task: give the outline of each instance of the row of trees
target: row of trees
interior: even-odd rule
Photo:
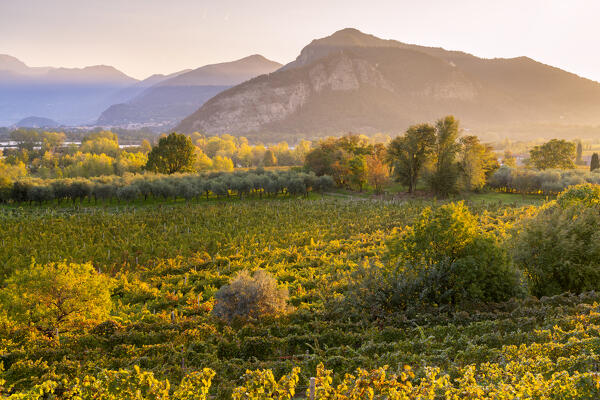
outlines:
[[[207,175],[187,174],[163,175],[153,174],[103,177],[90,179],[81,178],[73,179],[41,179],[31,178],[19,180],[0,190],[0,202],[14,202],[43,203],[55,201],[59,203],[63,201],[109,201],[115,199],[122,201],[134,201],[138,199],[159,198],[165,199],[174,198],[192,199],[201,197],[260,196],[266,195],[275,196],[279,194],[304,195],[311,191],[323,191],[331,187],[334,181],[328,176],[318,177],[311,173],[288,171],[271,171],[256,170],[247,172],[223,173],[211,173]]]
[[[464,136],[459,138],[459,122],[452,116],[447,116],[436,121],[435,125],[427,124],[420,124],[409,127],[405,134],[394,139],[387,148],[387,159],[396,178],[407,186],[410,194],[416,189],[418,179],[423,175],[427,184],[431,191],[438,195],[445,196],[463,189],[468,191],[481,189],[492,172],[500,167],[498,161],[490,146],[482,144],[476,136]]]
[[[488,186],[493,189],[507,192],[524,193],[533,193],[556,194],[571,186],[586,183],[600,184],[600,170],[589,172],[590,171],[572,169],[564,170],[555,169],[539,170],[520,168],[515,168],[503,166],[492,174],[488,182]]]
[[[250,145],[245,137],[235,138],[229,135],[207,137],[196,133],[188,136],[174,134],[162,136],[153,150],[152,146],[148,140],[143,140],[139,146],[120,146],[117,134],[109,131],[90,132],[83,137],[80,144],[65,142],[67,136],[61,132],[39,132],[32,130],[18,130],[11,132],[10,137],[16,147],[4,149],[2,163],[13,169],[18,168],[20,176],[25,175],[43,178],[62,178],[91,177],[109,175],[122,175],[126,173],[141,173],[146,169],[162,173],[218,171],[232,171],[235,167],[286,166],[301,165],[311,145],[309,141],[301,141],[293,150],[284,141],[267,147],[262,144]],[[148,164],[148,154],[156,153],[161,157],[169,157],[173,165],[162,168],[156,157]],[[174,158],[178,158],[177,162],[173,163]]]
[[[491,147],[481,143],[476,136],[467,136],[459,137],[459,122],[451,115],[438,120],[434,125],[426,123],[410,126],[404,134],[395,138],[386,147],[382,144],[371,144],[365,137],[350,135],[337,139],[331,138],[321,141],[306,156],[305,167],[318,175],[325,174],[331,175],[338,186],[353,187],[361,190],[365,184],[369,184],[379,191],[387,182],[390,175],[408,187],[408,192],[413,193],[422,177],[432,192],[438,195],[445,196],[460,190],[478,190],[482,188],[489,177],[500,165]]]

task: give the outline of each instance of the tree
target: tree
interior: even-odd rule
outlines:
[[[338,186],[348,186],[353,183],[357,186],[361,186],[357,179],[364,184],[366,176],[363,172],[364,162],[359,158],[373,153],[374,147],[368,143],[367,138],[360,136],[351,134],[340,138],[330,138],[322,140],[305,156],[305,168],[310,171],[314,172],[317,176],[326,175],[331,175]]]
[[[195,153],[196,155],[194,165],[194,170],[199,172],[200,171],[205,171],[209,170],[213,168],[213,162],[199,147],[195,147]]]
[[[48,151],[53,152],[57,149],[62,146],[66,138],[65,134],[61,132],[44,132],[41,134],[42,144],[42,151]]]
[[[158,145],[154,147],[148,156],[148,161],[146,165],[146,169],[153,172],[167,174],[171,174],[181,172],[189,172],[193,171],[195,159],[195,148],[190,138],[184,135],[173,132],[169,135],[160,139]]]
[[[361,193],[364,185],[367,183],[368,172],[366,160],[364,155],[357,155],[350,159],[348,164],[350,171],[350,183],[358,188]]]
[[[286,288],[279,288],[276,279],[265,270],[257,270],[252,275],[247,271],[240,272],[233,280],[230,284],[222,286],[215,295],[216,303],[213,311],[216,316],[225,320],[230,321],[236,318],[247,318],[258,319],[265,316],[284,314],[287,310],[287,301],[289,296]]]
[[[593,171],[600,168],[600,162],[599,158],[598,153],[593,153],[590,164],[590,171]]]
[[[140,147],[140,151],[145,154],[149,154],[152,149],[152,147],[149,141],[145,139],[141,141]]]
[[[507,167],[514,168],[517,166],[516,161],[516,159],[510,150],[505,150],[504,155],[502,161],[502,165]]]
[[[419,175],[428,156],[432,153],[435,142],[435,128],[428,124],[421,124],[409,127],[405,134],[396,138],[388,145],[387,154],[387,158],[397,179],[408,186],[408,193],[414,193]]]
[[[576,159],[575,163],[578,165],[585,165],[585,163],[582,158],[583,148],[582,143],[579,139],[577,142],[576,155]]]
[[[313,149],[305,155],[305,168],[309,170],[314,172],[317,176],[328,175],[332,175],[332,169],[331,167],[333,160],[332,152],[320,146]]]
[[[212,168],[217,171],[233,171],[234,167],[233,163],[231,159],[227,157],[223,157],[216,155],[212,161]]]
[[[100,137],[92,140],[87,140],[81,144],[80,151],[84,153],[89,153],[97,155],[105,154],[111,157],[117,157],[121,151],[119,147],[118,141],[110,139],[104,137]]]
[[[375,193],[380,194],[383,190],[383,186],[387,184],[389,180],[389,170],[388,166],[385,162],[385,155],[383,154],[379,155],[377,151],[375,154],[366,156],[367,172],[367,180],[370,185],[375,189]],[[385,147],[383,150],[385,151]]]
[[[39,137],[38,133],[34,130],[19,129],[14,131],[10,132],[10,140],[16,142],[17,146],[20,150],[25,150],[32,151],[39,141]]]
[[[273,166],[277,165],[277,159],[273,150],[269,149],[267,149],[264,155],[263,161],[263,165],[266,166]]]
[[[566,140],[552,139],[544,144],[536,146],[530,150],[530,161],[534,167],[540,170],[555,168],[558,169],[574,169],[575,165],[573,161],[576,156],[576,145],[571,142],[567,142]]]
[[[447,196],[452,193],[456,192],[459,173],[459,167],[456,158],[460,148],[458,141],[459,129],[459,122],[452,116],[447,116],[437,121],[435,127],[435,141],[433,153],[434,163],[433,170],[429,177],[428,182],[432,191],[438,195]]]
[[[475,136],[465,136],[460,139],[461,148],[460,155],[460,167],[463,184],[463,188],[468,191],[475,190],[480,190],[485,184],[487,180],[500,166],[496,156],[491,147],[480,143],[479,139]]]
[[[28,267],[14,272],[5,283],[5,287],[0,292],[0,302],[10,317],[16,321],[32,325],[39,330],[47,334],[52,334],[63,328],[97,321],[106,318],[111,308],[110,290],[111,286],[109,278],[96,272],[90,263],[80,264],[62,262],[43,265],[33,263]]]

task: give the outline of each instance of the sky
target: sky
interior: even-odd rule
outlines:
[[[0,53],[15,56],[30,66],[82,67],[92,65],[111,65],[131,76],[142,79],[156,73],[168,73],[213,63],[235,60],[254,53],[285,64],[295,59],[302,48],[316,38],[327,36],[340,29],[352,27],[385,39],[395,39],[403,42],[465,51],[485,58],[526,56],[600,82],[600,22],[600,0],[391,0],[387,1],[321,0],[0,0]]]

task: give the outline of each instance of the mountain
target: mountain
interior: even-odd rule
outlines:
[[[41,115],[64,124],[84,124],[93,122],[99,113],[111,103],[111,98],[120,91],[135,84],[137,80],[110,66],[102,65],[77,68],[31,67],[14,57],[0,54],[0,126],[6,126],[11,125],[22,119],[32,115]]]
[[[155,74],[143,80],[137,82],[119,91],[109,98],[108,101],[111,105],[123,103],[130,101],[141,94],[147,89],[161,82],[175,77],[181,74],[191,71],[191,69],[187,69],[166,75],[162,74]]]
[[[158,125],[172,127],[183,118],[198,109],[204,102],[224,90],[254,77],[272,72],[280,68],[281,64],[269,60],[259,55],[254,55],[235,61],[204,66],[194,70],[183,72],[162,80],[144,90],[131,100],[124,103],[112,105],[102,113],[98,119],[97,124],[104,126]]]
[[[408,44],[392,40],[384,40],[353,29],[344,29],[328,37],[312,41],[295,60],[274,73],[256,78],[227,90],[211,99],[177,126],[178,131],[187,132],[198,131],[211,134],[228,133],[248,135],[275,133],[292,135],[315,136],[353,132],[373,133],[378,132],[396,133],[405,130],[408,125],[450,114],[456,115],[467,128],[509,127],[518,124],[545,123],[600,124],[600,84],[525,57],[506,59],[484,59],[462,52]]]
[[[0,54],[0,71],[9,71],[19,73],[26,73],[29,69],[25,63],[16,58],[9,55]]]
[[[56,128],[60,126],[60,124],[54,120],[42,117],[31,116],[18,121],[15,125],[16,127],[23,128]]]

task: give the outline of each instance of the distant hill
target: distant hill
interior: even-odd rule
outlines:
[[[17,122],[14,126],[21,128],[56,128],[60,126],[60,124],[54,120],[42,117],[31,116],[23,119]]]
[[[468,129],[484,129],[494,126],[540,123],[600,124],[600,84],[525,57],[506,59],[483,59],[463,52],[413,45],[391,40],[383,40],[354,29],[343,29],[326,38],[315,40],[303,49],[296,60],[270,75],[256,78],[220,93],[180,123],[175,129],[185,132],[199,131],[211,134],[228,133],[249,135],[274,133],[302,136],[318,136],[352,131],[368,133],[381,132],[394,133],[402,131],[410,124],[434,119],[447,114],[455,114]]]
[[[177,74],[148,87],[128,102],[112,105],[103,112],[98,119],[97,124],[103,126],[154,125],[173,126],[183,118],[196,110],[207,100],[226,89],[260,75],[270,73],[280,68],[281,64],[269,60],[259,55],[254,55],[236,61],[209,65],[185,72]]]
[[[32,115],[41,115],[64,124],[82,124],[93,122],[102,110],[111,104],[111,97],[120,91],[134,84],[138,81],[110,66],[103,65],[78,68],[29,67],[18,59],[7,55],[0,55],[0,126],[6,126],[11,125],[22,119]]]

